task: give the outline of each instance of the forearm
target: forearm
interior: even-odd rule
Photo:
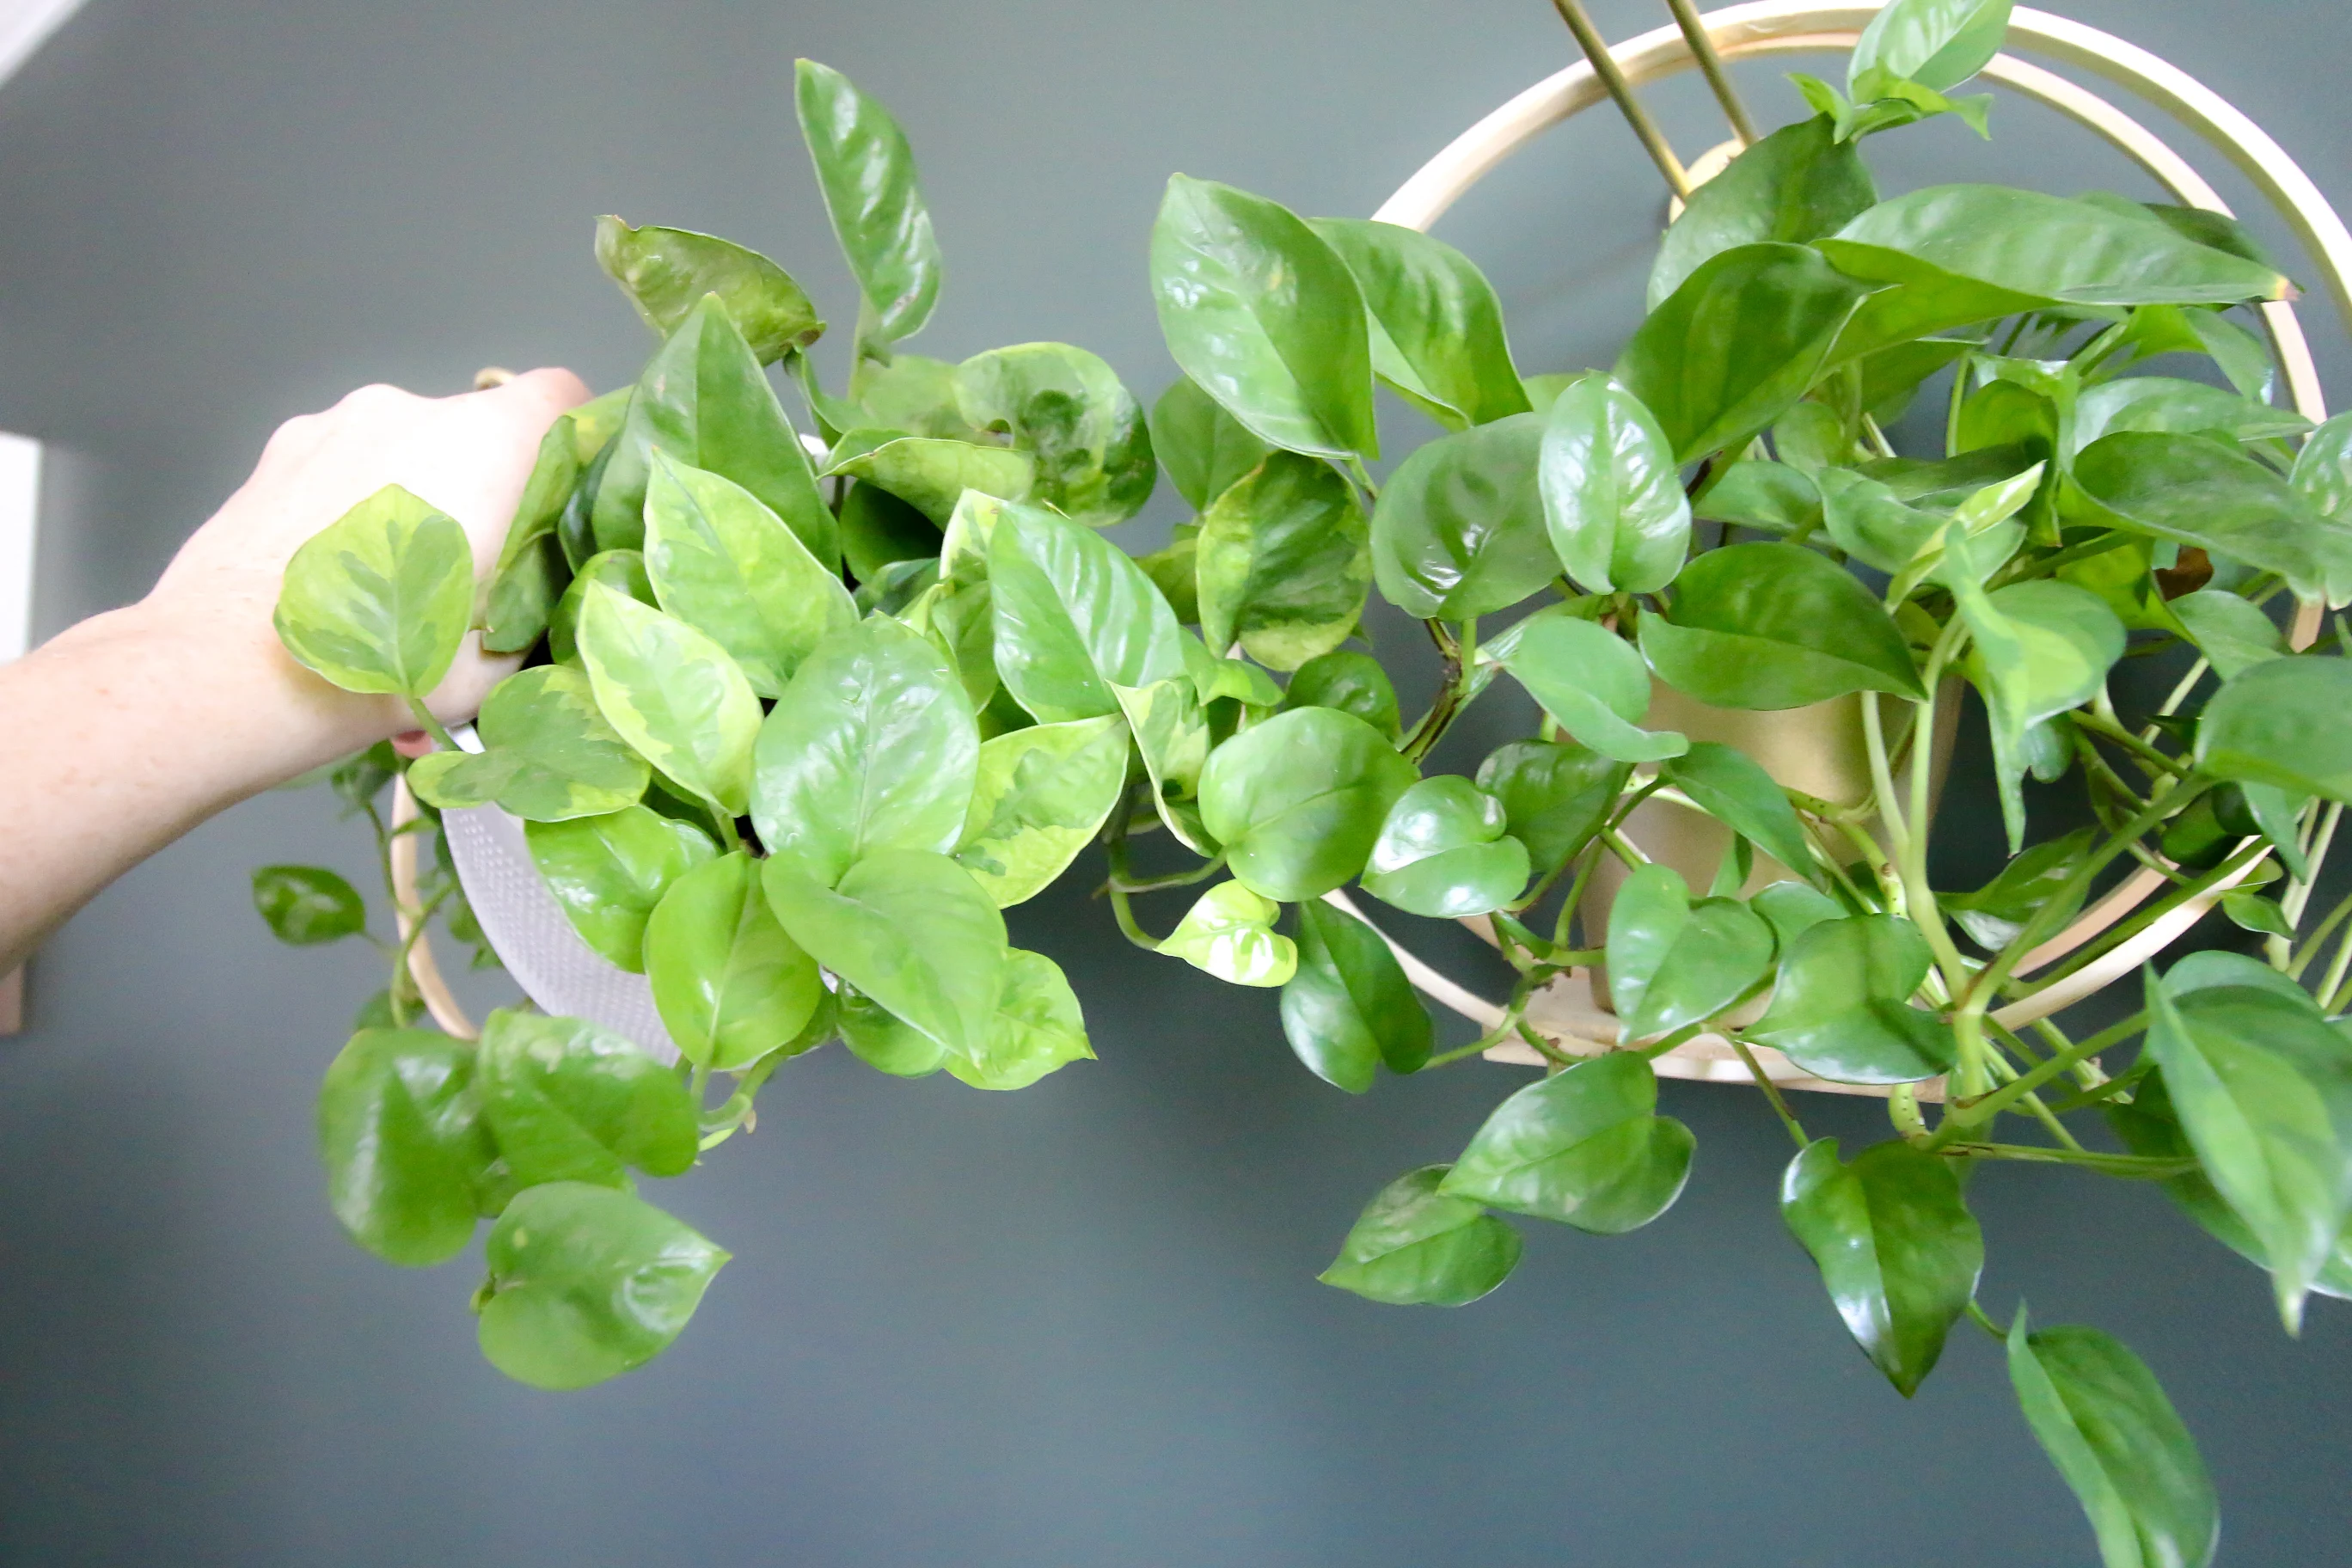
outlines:
[[[219,637],[216,626],[187,624],[177,609],[149,601],[89,619],[0,671],[0,709],[9,731],[0,744],[0,972],[4,972],[114,878],[229,805],[390,733],[401,721],[388,704],[340,692],[299,666],[276,645]]]

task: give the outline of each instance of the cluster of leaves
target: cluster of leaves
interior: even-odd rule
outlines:
[[[1372,1199],[1323,1279],[1380,1301],[1463,1304],[1502,1282],[1522,1246],[1501,1211],[1612,1235],[1657,1218],[1685,1184],[1694,1136],[1658,1109],[1654,1058],[1706,1031],[1728,1040],[1796,1141],[1782,1209],[1862,1350],[1907,1395],[1964,1314],[2004,1339],[2024,1415],[2090,1513],[2109,1564],[2204,1563],[2217,1514],[2196,1448],[2143,1365],[2094,1329],[1999,1330],[1975,1300],[1984,1246],[1961,1182],[1972,1162],[2015,1159],[2164,1183],[2195,1220],[2269,1271],[2291,1330],[2308,1293],[2352,1290],[2352,1044],[2332,1018],[2352,999],[2352,900],[2315,922],[2305,910],[2352,782],[2352,668],[2336,649],[2291,650],[2277,616],[2352,598],[2352,422],[2309,423],[2273,405],[2269,353],[2236,315],[2290,285],[2226,217],[2117,198],[1954,184],[1880,198],[1860,150],[1865,135],[1945,111],[2000,41],[2001,0],[1896,0],[1870,26],[1844,94],[1806,84],[1820,112],[1759,141],[1696,194],[1660,247],[1646,317],[1609,371],[1520,375],[1492,288],[1459,251],[1391,225],[1297,216],[1261,195],[1177,175],[1151,235],[1152,295],[1180,378],[1146,417],[1104,363],[1066,344],[1021,344],[950,365],[899,351],[937,296],[938,254],[903,137],[837,74],[803,63],[799,103],[831,215],[863,292],[848,393],[827,394],[804,354],[823,324],[774,263],[709,236],[604,222],[597,255],[665,341],[640,381],[557,422],[480,604],[455,524],[397,492],[364,505],[296,557],[279,613],[287,646],[340,685],[423,699],[470,626],[530,663],[489,700],[477,754],[446,749],[409,770],[421,800],[509,810],[581,936],[650,982],[683,1066],[638,1066],[587,1025],[501,1014],[478,1047],[414,1030],[362,1033],[331,1074],[321,1118],[337,1211],[358,1239],[403,1262],[444,1258],[493,1214],[482,1343],[515,1376],[569,1384],[637,1364],[673,1335],[723,1253],[632,1195],[625,1169],[670,1175],[739,1127],[778,1065],[834,1038],[881,1071],[1014,1089],[1088,1053],[1077,1003],[1050,959],[1008,948],[1002,915],[1102,843],[1110,905],[1130,940],[1235,984],[1279,988],[1282,1029],[1307,1068],[1347,1091],[1522,1039],[1551,1070],[1504,1101],[1453,1162],[1404,1174]],[[1518,976],[1496,1028],[1444,1056],[1388,939],[1349,901],[1349,886],[1405,915],[1482,919]],[[2160,919],[2222,890],[2267,957],[2202,953],[2150,980],[2135,1016],[2077,1040],[2031,1003]],[[1696,712],[1846,705],[1874,785],[1853,801],[1789,790],[1738,747],[1648,722],[1660,687]],[[2012,858],[1981,888],[1937,891],[1928,869],[1937,728],[1969,686],[1981,695]],[[1808,1134],[1761,1069],[1759,1049],[1822,1079],[1885,1089],[1895,1135],[1851,1157]],[[1443,661],[1437,700],[1410,726],[1360,623],[1371,592],[1425,625]],[[1466,776],[1427,770],[1457,715],[1507,674],[1543,717]],[[1731,844],[1704,893],[1635,843],[1627,818],[1653,798],[1717,819]],[[1619,1049],[1574,1055],[1528,1021],[1545,989],[1587,969],[1622,1025]],[[2165,884],[2137,914],[2025,978],[2031,955],[2132,867]],[[2178,649],[2197,662],[2158,711],[2119,715],[2106,688],[2117,661]],[[1162,468],[1197,518],[1139,560],[1097,531],[1135,514]],[[2029,845],[2026,776],[2074,789],[2098,826]],[[1949,389],[1939,452],[1898,456],[1885,432],[1932,381]],[[1376,483],[1379,385],[1437,427]],[[1165,938],[1146,931],[1137,900],[1206,884]],[[799,434],[761,369],[778,362],[803,395],[812,436]],[[1157,831],[1184,863],[1142,875],[1130,841]],[[2128,1152],[2086,1148],[2066,1118],[2103,1116]],[[2165,355],[2195,355],[2209,379],[2145,374]]]

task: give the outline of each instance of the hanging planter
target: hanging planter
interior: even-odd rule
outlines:
[[[938,252],[905,142],[884,110],[824,67],[800,66],[800,116],[860,300],[849,384],[827,393],[803,354],[824,326],[774,263],[713,237],[604,220],[597,255],[662,341],[643,379],[557,421],[491,582],[475,584],[457,525],[404,491],[373,497],[296,555],[278,611],[287,647],[338,685],[405,695],[441,749],[408,765],[380,747],[333,773],[383,837],[402,941],[391,984],[328,1074],[320,1119],[332,1204],[355,1240],[402,1264],[454,1258],[488,1218],[480,1343],[502,1371],[541,1386],[582,1386],[644,1363],[680,1331],[726,1254],[635,1194],[752,1127],[755,1097],[799,1056],[836,1043],[882,1072],[1015,1089],[1089,1055],[1080,1002],[1049,956],[1010,947],[1003,916],[1101,845],[1110,912],[1135,944],[1236,984],[1279,988],[1282,1030],[1306,1067],[1344,1090],[1483,1054],[1542,1067],[1447,1163],[1408,1172],[1372,1198],[1322,1279],[1381,1302],[1462,1305],[1501,1284],[1522,1245],[1507,1214],[1612,1235],[1653,1221],[1679,1195],[1695,1140],[1656,1107],[1659,1075],[1751,1082],[1795,1141],[1781,1207],[1866,1355],[1908,1394],[1963,1316],[2003,1339],[2025,1416],[2091,1514],[2109,1564],[2205,1562],[2217,1517],[2202,1461],[2147,1369],[2095,1330],[2001,1328],[1975,1299],[1984,1247],[1960,1175],[1994,1159],[2165,1184],[2191,1218],[2269,1272],[2290,1330],[2310,1293],[2352,1293],[2352,1049],[2331,1020],[2352,998],[2352,907],[2307,909],[2352,779],[2352,674],[2314,638],[2325,607],[2352,598],[2352,421],[2326,421],[2286,280],[2183,161],[2088,89],[1999,51],[2007,37],[2118,81],[2222,145],[2279,206],[2341,299],[2352,239],[2274,144],[2180,73],[2089,28],[1985,0],[1738,6],[1605,49],[1572,0],[1555,2],[1590,56],[1474,126],[1367,220],[1301,218],[1265,197],[1177,175],[1152,234],[1153,298],[1180,378],[1148,417],[1100,359],[1066,344],[1018,344],[950,365],[904,352],[938,296]],[[1661,244],[1647,315],[1610,372],[1522,375],[1475,266],[1417,230],[1542,129],[1614,97],[1684,206]],[[1987,100],[1953,95],[1979,72],[2087,123],[2165,183],[2179,206],[1957,184],[1880,198],[1862,142],[1922,121],[1982,124]],[[1968,687],[1982,696],[2010,857],[1971,888],[1935,888],[1927,847]],[[1688,63],[1708,71],[1744,150],[1694,184],[1633,90]],[[1798,78],[1812,117],[1759,137],[1719,70],[1725,57],[1850,50],[1846,88]],[[1433,705],[1409,725],[1358,624],[1371,592],[1424,625],[1441,669]],[[281,935],[319,941],[362,926],[359,897],[328,872],[276,867],[256,887]],[[1490,1002],[1412,956],[1409,917],[1473,921],[1517,977]],[[527,661],[457,736],[424,703],[469,632]],[[1534,700],[1539,729],[1452,772],[1435,765],[1454,719],[1500,681]],[[431,959],[436,915],[538,1005],[467,1018]],[[1884,1096],[1892,1135],[1850,1156],[1807,1133],[1788,1087]],[[1161,472],[1198,515],[1141,560],[1098,531],[1136,513]],[[2150,711],[2118,711],[2106,678],[2121,658],[2175,651],[2192,666]],[[2139,975],[2217,903],[2264,953],[2214,950]],[[2058,837],[2029,831],[2028,776],[2070,790],[2092,825]],[[1373,416],[1377,381],[1443,432],[1403,453]],[[1931,384],[1946,404],[1932,442],[1899,453],[1885,427]],[[2132,1016],[2093,1032],[2063,1010],[2120,981]],[[1441,1054],[1417,990],[1479,1025],[1476,1041]],[[2086,1149],[2070,1123],[2104,1120],[2128,1152]],[[797,390],[798,425],[762,369],[775,363]]]

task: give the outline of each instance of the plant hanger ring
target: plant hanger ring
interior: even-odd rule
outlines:
[[[1669,0],[1677,21],[1605,49],[1575,0],[1554,0],[1589,57],[1523,91],[1457,137],[1406,181],[1374,214],[1375,220],[1424,231],[1486,175],[1549,128],[1614,97],[1675,195],[1687,189],[1681,164],[1630,90],[1696,66],[1705,72],[1742,144],[1750,137],[1745,116],[1719,68],[1719,61],[1853,49],[1881,5],[1759,0],[1696,16],[1684,0]],[[2106,79],[2164,112],[2225,154],[2289,226],[2349,323],[2352,320],[2352,233],[2302,169],[2247,115],[2185,72],[2145,50],[2089,26],[2021,6],[2009,20],[2008,40]],[[1980,74],[2085,126],[2130,158],[2183,204],[2227,215],[2231,209],[2194,167],[2138,121],[2078,82],[2003,52]],[[2224,879],[2072,975],[1990,1015],[2003,1027],[2015,1028],[2055,1013],[2140,967],[2192,926],[2243,878]],[[2025,974],[2082,947],[2123,921],[2167,884],[2161,872],[2143,867],[2022,960],[2017,970]],[[2315,365],[2292,301],[2275,300],[2260,306],[2294,408],[2315,424],[2327,416]],[[1434,1000],[1488,1030],[1504,1012],[1390,940],[1412,984]],[[1745,1082],[1749,1074],[1719,1037],[1704,1036],[1654,1061],[1661,1075]],[[1574,1008],[1568,1019],[1530,1015],[1529,1024],[1571,1037],[1571,1047],[1613,1045],[1614,1021]],[[2296,650],[2310,647],[2320,626],[2319,606],[2307,605],[2294,619],[2287,639]],[[1774,1060],[1770,1076],[1782,1083],[1849,1092],[1874,1092],[1810,1079]],[[1506,1043],[1486,1053],[1493,1059],[1539,1066],[1544,1059],[1526,1046]]]

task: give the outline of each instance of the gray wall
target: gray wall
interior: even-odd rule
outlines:
[[[323,1208],[309,1137],[312,1089],[370,976],[362,952],[285,953],[249,913],[245,870],[264,859],[362,860],[323,798],[274,794],[235,810],[126,879],[54,940],[34,968],[30,1032],[0,1045],[0,1556],[12,1563],[1253,1564],[2084,1563],[2088,1533],[2015,1416],[1995,1346],[1963,1328],[1937,1376],[1906,1406],[1854,1352],[1773,1208],[1785,1140],[1749,1093],[1669,1087],[1703,1145],[1689,1193],[1659,1225],[1612,1242],[1530,1225],[1527,1262],[1489,1301],[1458,1312],[1380,1309],[1312,1282],[1360,1203],[1394,1173],[1450,1153],[1522,1072],[1475,1063],[1350,1100],[1306,1076],[1281,1044],[1273,1002],[1131,952],[1083,898],[1059,891],[1016,913],[1015,939],[1060,956],[1086,1000],[1101,1058],[1013,1097],[886,1080],[834,1050],[796,1064],[769,1090],[758,1135],[657,1195],[737,1253],[685,1340],[653,1367],[596,1392],[551,1397],[506,1384],[476,1359],[465,1302],[474,1265],[402,1274],[345,1243]],[[790,59],[805,53],[845,68],[896,108],[917,142],[950,265],[931,353],[1054,336],[1094,345],[1148,396],[1170,377],[1142,286],[1147,225],[1171,169],[1233,180],[1312,211],[1362,213],[1462,126],[1569,57],[1540,0],[1197,0],[1181,5],[559,0],[96,0],[0,100],[0,421],[76,455],[41,563],[45,627],[136,596],[282,419],[369,379],[454,389],[481,363],[568,363],[604,386],[631,375],[646,342],[588,256],[599,212],[722,231],[777,254],[841,315],[846,293],[789,114]],[[2279,1336],[2263,1282],[2142,1190],[2003,1167],[1975,1184],[1993,1249],[1986,1300],[2108,1327],[2149,1359],[2203,1440],[2225,1501],[2230,1563],[2344,1562],[2352,1310],[2321,1302],[2300,1344]],[[1622,127],[1596,114],[1507,168],[1444,226],[1499,279],[1528,369],[1605,361],[1635,310],[1658,204]],[[2352,196],[2341,119],[2342,11],[2302,1],[2074,0],[2074,11],[2187,63],[2263,118],[2328,191]],[[1948,123],[1873,144],[1887,184],[1965,175],[2140,188],[2080,137],[2005,102],[1989,151]],[[1885,1135],[1875,1104],[1823,1100],[1804,1111],[1853,1142]],[[1688,81],[1658,95],[1686,152],[1715,138]],[[1663,13],[1606,0],[1601,20],[1621,37]],[[1794,98],[1762,69],[1747,79],[1780,116]],[[2342,333],[2322,309],[2313,318],[2338,370]]]

